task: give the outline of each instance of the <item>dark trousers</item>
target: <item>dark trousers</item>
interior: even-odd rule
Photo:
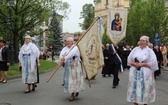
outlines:
[[[111,65],[113,66],[113,78],[114,76],[113,81],[113,86],[117,86],[119,84],[119,80],[118,73],[120,68],[120,64],[116,65],[116,64]]]
[[[160,73],[161,75],[161,63],[158,63],[158,66],[159,70],[155,71],[154,73],[155,79],[157,75],[158,77]]]
[[[159,72],[157,73],[161,74],[161,63],[158,63]]]
[[[53,55],[52,57],[52,61],[55,61],[55,59]]]

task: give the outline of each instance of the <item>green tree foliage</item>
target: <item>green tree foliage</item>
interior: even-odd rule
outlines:
[[[146,0],[148,1],[140,0],[136,1],[134,0],[129,1],[131,2],[129,11],[128,18],[127,37],[126,37],[130,45],[131,44],[136,45],[140,37],[140,36],[145,35],[149,36],[150,38],[151,43],[153,43],[154,37],[154,33],[158,32],[159,33],[160,33],[162,37],[165,34],[166,30],[165,28],[167,23],[167,16],[165,10],[165,0]]]
[[[83,30],[87,30],[94,20],[94,7],[91,3],[89,4],[85,4],[82,8],[82,12],[80,14],[82,19],[83,17],[83,20],[84,18],[83,23],[79,23],[79,24],[82,29]]]
[[[48,45],[52,45],[53,46],[53,50],[56,52],[57,51],[61,51],[59,50],[63,47],[62,36],[61,38],[62,32],[62,28],[60,26],[60,19],[62,19],[62,16],[58,15],[59,14],[54,13],[52,17],[52,19],[49,29],[49,33],[50,31],[49,36],[49,40]]]
[[[67,17],[68,13],[72,10],[68,9],[70,8],[70,5],[66,2],[61,1],[63,0],[50,0],[49,4],[48,2],[49,6],[48,5],[49,10],[50,10],[62,16],[62,18],[68,18],[68,15]]]
[[[67,3],[65,4],[60,0],[3,0],[3,3],[0,3],[0,34],[3,35],[4,39],[8,41],[10,37],[14,40],[13,44],[15,55],[15,61],[17,61],[18,57],[17,59],[19,48],[19,43],[18,43],[19,41],[21,46],[23,43],[23,38],[26,32],[28,31],[35,32],[36,35],[40,33],[41,33],[40,30],[37,32],[34,31],[35,26],[36,27],[41,25],[42,23],[43,22],[49,19],[49,10],[57,11],[55,9],[62,11],[63,10],[68,7]],[[7,25],[6,24],[6,19],[9,15],[8,9],[12,11],[12,29],[13,35],[11,36],[9,37],[9,29]],[[9,6],[7,5],[9,1],[15,1],[13,5]],[[54,3],[57,3],[57,7],[55,7],[56,4]],[[62,12],[65,13],[66,15],[66,12]],[[43,29],[42,31],[44,31]]]
[[[96,3],[100,3],[102,1],[100,0],[96,0],[92,1],[96,4]]]
[[[108,43],[111,44],[111,42],[109,38],[107,36],[107,26],[106,28],[105,26],[104,31],[102,38],[102,43],[104,46]]]
[[[74,36],[80,36],[84,33],[82,32],[76,32],[75,31]]]
[[[45,0],[36,1],[32,0],[12,0],[13,2],[12,4],[11,0],[4,0],[4,2],[0,4],[0,21],[2,24],[1,23],[0,34],[2,34],[4,38],[4,36],[8,36],[6,40],[8,41],[10,37],[11,38],[13,39],[13,45],[15,52],[14,50],[15,60],[16,62],[18,58],[17,57],[19,49],[19,43],[17,42],[23,42],[23,37],[26,31],[31,30],[37,25],[41,24],[46,18],[46,16],[49,14],[45,11],[48,11],[45,4],[44,6]],[[13,35],[9,37],[9,29],[6,24],[7,23],[6,21],[7,19],[5,18],[9,17],[9,10],[11,10],[12,14],[12,29]],[[11,1],[12,5],[8,5]]]

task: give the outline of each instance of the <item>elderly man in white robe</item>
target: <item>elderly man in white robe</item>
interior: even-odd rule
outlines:
[[[37,85],[35,84],[39,83],[39,75],[37,69],[40,65],[39,59],[40,53],[40,52],[37,46],[31,42],[31,37],[28,35],[26,35],[25,38],[25,42],[23,46],[21,47],[18,58],[19,60],[19,65],[21,69],[22,73],[22,82],[28,85],[27,86],[25,93],[27,93],[31,92],[31,89],[30,88],[32,84],[32,91],[34,91]]]
[[[127,101],[135,103],[133,104],[135,105],[142,104],[146,105],[155,101],[156,92],[155,91],[154,70],[158,70],[158,66],[156,56],[153,50],[148,47],[149,39],[149,37],[147,36],[143,36],[140,38],[139,45],[139,46],[133,49],[129,55],[128,58],[128,65],[131,66],[130,69],[128,86],[127,97]]]
[[[72,37],[68,37],[67,39],[66,37],[66,45],[62,50],[60,54],[60,63],[62,66],[63,64],[65,69],[64,76],[64,92],[69,92],[71,95],[69,100],[72,101],[79,95],[79,92],[84,90],[85,88],[84,78],[83,73],[80,57],[80,53],[78,47],[73,45],[73,39]]]

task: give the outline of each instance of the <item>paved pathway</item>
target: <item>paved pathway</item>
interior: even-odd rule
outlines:
[[[63,77],[62,78],[64,69],[61,67],[56,73],[52,79],[51,79],[48,84],[46,81],[50,75],[53,71],[48,72],[41,74],[40,75],[40,83],[37,88],[35,92],[30,92],[32,93],[26,94],[24,93],[26,86],[26,85],[21,83],[21,78],[17,78],[15,79],[9,80],[7,84],[0,84],[0,105],[132,105],[132,103],[127,102],[126,99],[128,76],[129,71],[128,70],[121,74],[120,75],[120,82],[119,86],[115,89],[112,88],[112,78],[114,77],[107,77],[103,78],[101,75],[101,70],[100,70],[98,75],[95,80],[91,80],[91,85],[92,87],[90,89],[87,80],[85,80],[86,84],[86,88],[82,93],[81,91],[79,97],[74,100],[76,101],[70,102],[68,101],[69,97],[69,94],[63,92],[63,87],[61,86]],[[168,105],[168,70],[166,67],[165,70],[162,70],[162,74],[156,79],[156,91],[157,93],[156,102],[149,105]]]

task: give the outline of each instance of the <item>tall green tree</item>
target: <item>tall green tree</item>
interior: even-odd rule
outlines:
[[[78,31],[80,32],[76,32],[75,31],[74,36],[80,36],[84,33],[82,32]]]
[[[79,23],[79,24],[82,29],[83,30],[87,30],[94,20],[94,8],[93,4],[89,3],[91,4],[85,4],[82,8],[82,13],[81,11],[80,16],[81,20],[83,17],[83,20],[84,18],[83,23]]]
[[[55,52],[60,51],[61,48],[62,50],[63,45],[62,34],[62,21],[64,17],[64,19],[69,17],[66,15],[70,12],[70,8],[69,10],[70,5],[66,2],[61,1],[59,0],[55,0],[57,1],[50,2],[50,6],[48,7],[52,8],[49,10],[53,10],[51,12],[51,23],[50,23],[48,31],[49,31],[49,41],[48,46],[51,45],[53,45],[53,50],[57,51]]]
[[[0,4],[0,19],[1,25],[0,34],[4,35],[2,36],[8,36],[6,37],[5,37],[8,42],[11,37],[13,41],[13,47],[15,51],[14,52],[15,60],[17,63],[17,57],[19,49],[19,43],[17,42],[22,42],[21,45],[23,42],[23,36],[24,36],[26,31],[31,30],[37,25],[41,24],[46,18],[48,14],[47,11],[47,6],[43,4],[47,3],[46,2],[45,0],[36,1],[32,0],[4,0],[4,2]],[[9,36],[9,29],[6,24],[7,23],[6,21],[9,16],[9,13],[11,13],[12,28],[11,28],[13,33],[12,36]],[[9,3],[13,3],[14,4],[12,4]],[[11,10],[10,12],[8,11]]]
[[[52,45],[53,46],[53,50],[56,52],[61,50],[60,49],[63,47],[62,36],[61,38],[62,33],[62,29],[60,25],[60,17],[62,20],[62,16],[59,15],[55,13],[52,15],[52,20],[49,27],[49,40],[48,44],[49,46]]]
[[[96,4],[96,3],[100,3],[102,1],[100,0],[96,0],[92,1]]]
[[[130,4],[131,2],[128,16],[127,33],[127,37],[126,37],[130,45],[131,44],[136,45],[138,41],[140,36],[145,35],[149,36],[150,38],[151,43],[153,43],[154,38],[154,34],[157,32],[161,34],[161,36],[163,36],[167,29],[165,29],[167,21],[167,16],[165,10],[165,0],[149,0],[143,1],[145,0],[140,0],[134,1],[136,0],[131,0],[130,2]]]
[[[3,0],[3,3],[0,3],[0,34],[3,35],[4,38],[6,38],[5,40],[9,41],[9,29],[6,24],[6,19],[9,15],[8,9],[12,11],[12,29],[13,35],[11,36],[14,41],[13,40],[13,44],[15,55],[15,60],[16,62],[18,58],[17,57],[19,49],[19,45],[22,45],[23,43],[23,38],[26,32],[29,31],[34,31],[34,28],[41,25],[43,21],[48,21],[49,17],[49,10],[52,10],[57,11],[54,9],[59,9],[63,6],[62,2],[56,2],[59,3],[59,4],[57,8],[54,8],[54,6],[52,6],[53,2],[60,1],[62,0]],[[15,1],[13,5],[11,6],[9,6],[7,5],[9,1]],[[39,32],[33,34],[38,34],[42,32],[38,31]],[[18,43],[19,41],[20,43],[20,44]]]
[[[106,28],[105,26],[104,31],[102,38],[102,43],[104,46],[108,43],[111,44],[111,42],[109,38],[107,36],[107,26]]]

